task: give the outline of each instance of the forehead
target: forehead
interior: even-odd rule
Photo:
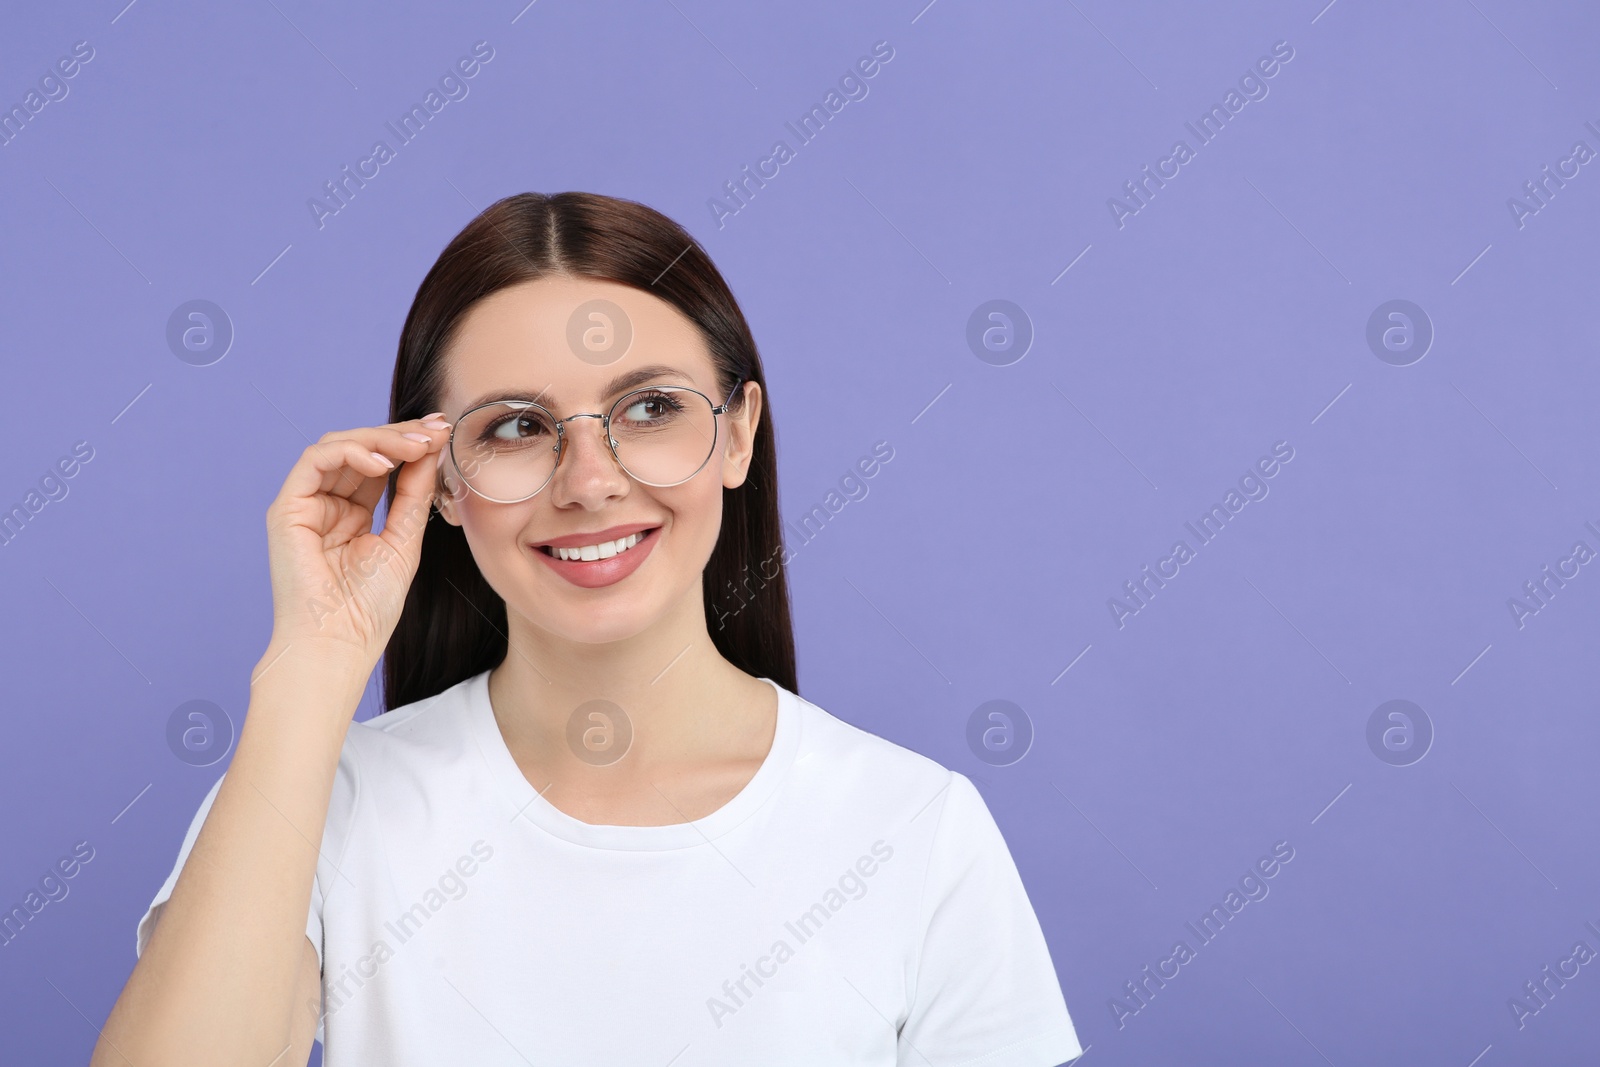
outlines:
[[[444,354],[444,391],[440,402],[450,416],[458,416],[474,403],[509,395],[533,397],[562,413],[596,409],[616,391],[607,386],[630,373],[652,367],[673,369],[678,374],[653,373],[650,378],[675,379],[709,394],[716,392],[713,363],[697,326],[670,304],[634,287],[599,279],[550,276],[507,287],[479,301],[460,322],[451,345]],[[613,354],[627,344],[620,359]]]

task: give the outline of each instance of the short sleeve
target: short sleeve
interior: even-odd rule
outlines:
[[[1008,846],[981,795],[966,776],[954,772],[933,839],[918,920],[922,941],[909,1014],[900,1030],[898,1064],[909,1067],[1054,1067],[1083,1054],[1042,931]]]
[[[136,957],[142,955],[159,918],[160,911],[169,899],[225,777],[225,772],[213,785],[200,804],[187,829],[173,868],[151,902],[136,928]],[[324,903],[319,876],[313,879],[310,905],[305,931],[316,950],[320,972],[323,962],[322,912]],[[315,1040],[320,1042],[324,1038],[322,1021],[320,1016]]]

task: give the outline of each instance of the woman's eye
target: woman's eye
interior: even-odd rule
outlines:
[[[536,420],[529,418],[510,418],[502,422],[494,428],[494,436],[503,439],[518,439],[537,432]]]
[[[669,413],[668,402],[664,397],[648,397],[640,400],[629,406],[625,414],[629,420],[642,422],[658,420]]]

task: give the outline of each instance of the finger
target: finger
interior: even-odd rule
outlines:
[[[321,448],[336,442],[357,442],[364,448],[388,459],[397,467],[402,463],[420,459],[442,447],[449,437],[449,424],[434,420],[431,424],[421,422],[357,428],[349,431],[330,432],[312,447]],[[370,508],[375,504],[382,487],[375,494],[371,484],[345,475],[331,474],[323,478],[320,491],[352,499]]]
[[[375,478],[380,486],[397,464],[353,439],[320,441],[307,447],[290,471],[279,494],[279,500],[295,499],[306,500],[324,493],[346,497],[358,491],[366,480]]]
[[[405,560],[409,573],[413,573],[420,556],[422,539],[427,527],[435,492],[435,471],[432,463],[412,462],[404,465],[395,479],[395,494],[386,514],[383,529],[378,535]]]
[[[425,422],[414,420],[409,422],[332,432],[323,436],[323,441],[348,439],[358,441],[370,450],[381,452],[398,462],[418,459],[448,444],[450,434],[450,423],[440,420]]]
[[[415,430],[429,423],[443,422],[448,426],[450,421],[441,413],[432,413],[425,416],[383,424],[379,424],[373,427],[364,427],[360,429],[394,429],[400,431],[406,431]],[[337,435],[341,436],[345,433],[355,431],[342,431]]]
[[[459,501],[468,491],[461,470],[454,462],[448,442],[445,447],[441,448],[435,460],[435,479],[436,499],[442,501],[446,496]]]
[[[373,428],[384,432],[372,436],[376,450],[393,460],[404,470],[406,465],[425,465],[430,453],[441,454],[446,450],[449,438],[449,424],[438,420],[423,422],[417,422],[411,429],[404,429],[409,423]],[[349,499],[371,510],[375,508],[385,488],[383,484],[367,482],[355,490]]]

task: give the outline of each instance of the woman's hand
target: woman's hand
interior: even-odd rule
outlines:
[[[423,419],[329,433],[303,451],[266,514],[274,614],[272,643],[285,651],[329,655],[369,671],[377,663],[394,629],[419,562],[422,539],[435,495],[439,452],[448,443],[449,425],[438,415]],[[396,494],[381,532],[372,533],[374,510],[396,465]]]

